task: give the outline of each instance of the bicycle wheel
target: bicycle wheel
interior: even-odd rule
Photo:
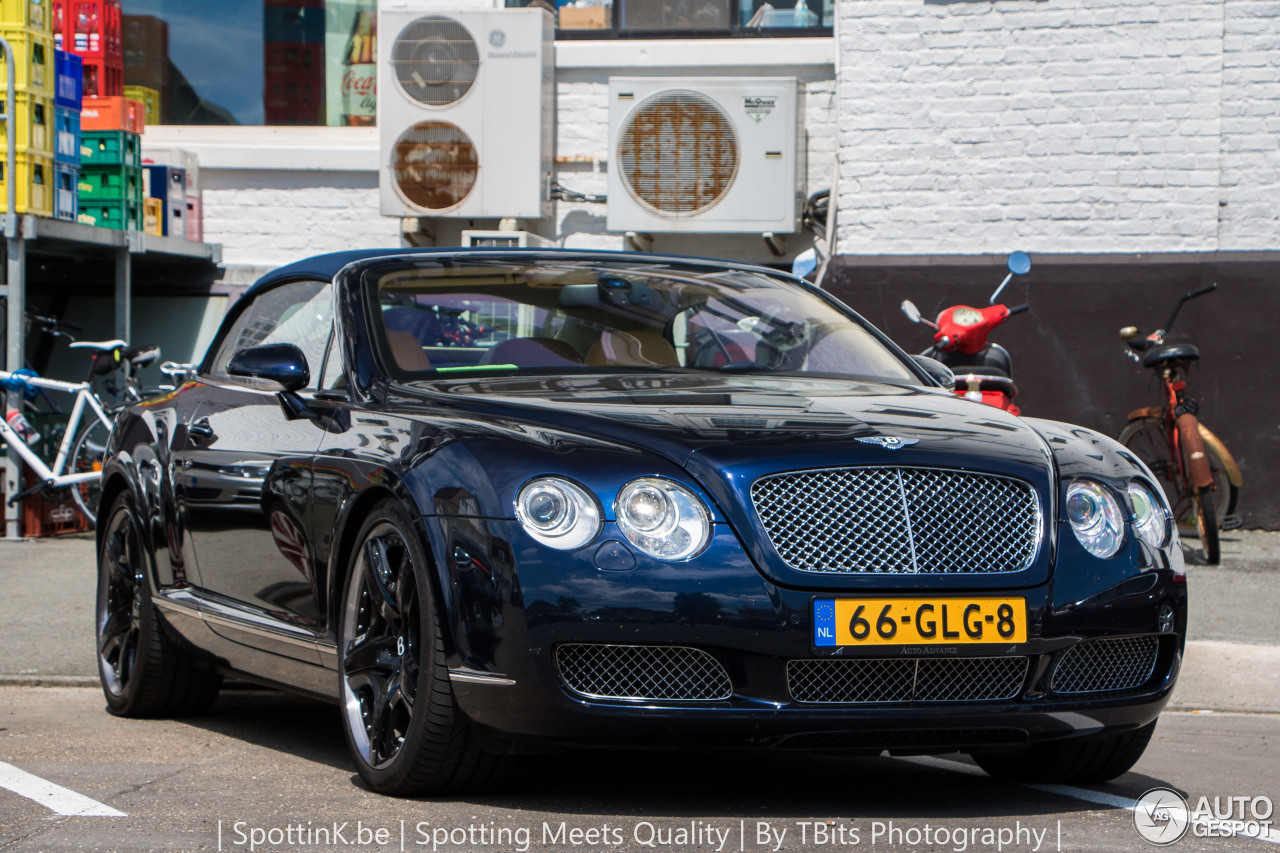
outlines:
[[[1117,439],[1149,467],[1165,492],[1178,526],[1179,534],[1185,538],[1199,535],[1195,497],[1175,475],[1176,467],[1172,463],[1163,421],[1152,416],[1131,421]],[[1221,458],[1211,445],[1206,444],[1205,451],[1209,460],[1216,496],[1214,502],[1215,530],[1220,529],[1223,518],[1234,509],[1237,499],[1237,487],[1231,484]]]
[[[1201,548],[1206,562],[1214,566],[1220,562],[1219,523],[1215,511],[1215,503],[1212,491],[1205,489],[1197,490],[1194,500],[1196,519]]]
[[[94,471],[101,472],[105,456],[109,430],[103,423],[96,419],[83,428],[72,447],[69,458],[67,471],[75,473]],[[95,525],[101,491],[101,479],[94,479],[72,487],[71,494],[76,505],[88,520],[91,526]]]

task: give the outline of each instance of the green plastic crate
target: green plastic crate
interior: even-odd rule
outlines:
[[[94,131],[86,130],[82,132],[81,151],[82,166],[121,165],[137,168],[141,168],[141,135],[124,131]]]
[[[80,199],[78,220],[82,223],[93,226],[110,228],[118,230],[142,230],[142,204],[124,200],[118,201],[87,200]]]
[[[77,186],[81,204],[94,201],[112,201],[127,200],[140,207],[143,194],[142,170],[133,167],[114,165],[106,166],[102,165],[94,166],[82,165]]]

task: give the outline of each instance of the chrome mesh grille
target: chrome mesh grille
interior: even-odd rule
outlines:
[[[1041,533],[1040,511],[1034,489],[1026,482],[1000,476],[934,469],[878,467],[813,470],[766,476],[756,481],[751,488],[752,502],[775,550],[787,565],[799,571],[830,573],[1003,573],[1023,571],[1033,563]]]
[[[732,695],[732,684],[722,665],[711,654],[699,649],[686,647],[597,644],[563,644],[556,647],[555,660],[561,679],[570,690],[585,697],[615,699],[699,701],[727,699]]]
[[[1020,694],[1029,663],[1027,656],[971,658],[807,659],[791,660],[787,667],[788,688],[796,702],[829,704],[842,703],[966,702],[1013,699]]]
[[[1081,693],[1104,692],[1134,689],[1145,683],[1153,674],[1158,654],[1159,642],[1156,636],[1146,636],[1085,641],[1073,647],[1062,656],[1054,672],[1050,688],[1056,693]]]

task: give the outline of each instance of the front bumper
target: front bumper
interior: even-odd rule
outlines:
[[[749,743],[780,748],[920,752],[1013,747],[1030,742],[1122,732],[1151,723],[1167,703],[1180,666],[1186,623],[1186,587],[1171,555],[1133,542],[1117,557],[1103,562],[1084,553],[1071,535],[1059,536],[1054,571],[1046,582],[1006,591],[1027,601],[1028,630],[1026,643],[919,648],[883,647],[834,655],[839,659],[876,660],[901,669],[903,660],[1026,659],[1013,691],[991,695],[877,694],[855,701],[800,701],[787,675],[791,662],[833,659],[832,651],[813,646],[812,601],[828,591],[783,588],[759,574],[727,525],[719,525],[708,551],[689,563],[667,564],[640,560],[626,571],[608,571],[597,566],[598,543],[575,553],[551,552],[525,539],[516,525],[499,521],[458,525],[439,518],[431,534],[452,556],[441,584],[447,604],[456,700],[474,725],[497,742],[557,745],[669,746]],[[570,688],[556,654],[567,645],[694,649],[715,661],[731,687],[714,698],[611,698]],[[1083,642],[1131,637],[1154,645],[1154,662],[1140,681],[1120,688],[1067,692],[1055,678],[1066,654]],[[911,591],[910,578],[886,579],[885,597]],[[934,597],[965,596],[962,577],[954,590],[927,592]],[[606,525],[604,540],[619,539]]]

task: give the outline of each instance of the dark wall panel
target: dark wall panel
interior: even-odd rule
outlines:
[[[1022,414],[1078,423],[1116,437],[1132,409],[1162,404],[1162,390],[1155,375],[1124,356],[1118,329],[1135,324],[1145,334],[1163,323],[1178,295],[1215,281],[1219,291],[1186,303],[1167,340],[1196,343],[1203,357],[1190,373],[1188,392],[1201,403],[1201,419],[1224,440],[1241,466],[1244,478],[1239,507],[1247,528],[1280,529],[1280,398],[1275,351],[1280,330],[1280,258],[1264,260],[1148,261],[1139,256],[1116,259],[1033,256],[1032,272],[1011,282],[1000,300],[1006,305],[1030,303],[1031,312],[1010,318],[991,338],[1011,351]],[[898,307],[908,297],[931,319],[943,308],[956,302],[981,307],[1004,276],[1003,259],[966,259],[952,263],[836,257],[823,285],[892,337],[909,352],[920,352],[932,342],[932,330],[909,323]]]

